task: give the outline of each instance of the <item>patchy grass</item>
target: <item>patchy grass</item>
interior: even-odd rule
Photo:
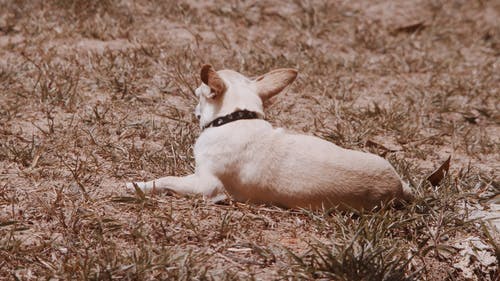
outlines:
[[[201,3],[194,1],[0,1],[0,216],[0,279],[86,279],[265,280],[273,279],[396,280],[499,280],[500,236],[476,212],[494,207],[488,202],[499,195],[498,173],[500,149],[499,102],[500,8],[495,1],[292,1],[266,2],[212,1]],[[192,146],[200,130],[192,112],[196,101],[193,93],[202,63],[237,70],[252,76],[280,67],[299,68],[299,78],[293,86],[267,106],[268,118],[273,124],[321,137],[342,146],[373,152],[387,157],[415,191],[415,201],[399,210],[384,207],[373,213],[312,212],[230,202],[225,205],[209,205],[200,198],[126,193],[125,181],[149,179],[167,175],[183,175],[193,171]],[[429,184],[425,178],[451,154],[451,170],[437,187]]]

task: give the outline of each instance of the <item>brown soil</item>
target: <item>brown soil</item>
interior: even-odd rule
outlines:
[[[499,193],[500,143],[500,3],[496,1],[147,1],[90,0],[16,1],[0,0],[0,235],[0,279],[214,279],[324,279],[352,280],[357,273],[347,272],[350,267],[375,274],[385,271],[373,264],[389,265],[393,260],[362,256],[347,245],[372,246],[393,258],[414,258],[401,269],[405,278],[432,280],[466,280],[461,270],[453,267],[455,250],[449,245],[456,237],[478,237],[488,244],[491,256],[500,243],[497,237],[463,215],[460,220],[452,216],[483,206],[488,211],[485,200]],[[147,180],[166,175],[184,175],[193,171],[192,145],[200,131],[192,113],[196,100],[192,90],[200,83],[198,73],[204,63],[254,76],[282,66],[299,69],[299,79],[267,107],[268,119],[273,125],[319,136],[345,147],[384,154],[416,191],[418,200],[405,210],[384,210],[380,213],[364,215],[315,213],[230,202],[226,205],[209,205],[201,199],[162,195],[142,196],[125,192],[124,183],[133,180]],[[431,187],[424,179],[450,155],[452,159],[450,172],[439,187]],[[475,280],[493,280],[498,277],[498,262],[493,265],[470,263]],[[380,237],[374,240],[369,232],[358,231],[364,223],[385,225],[381,213],[395,223],[380,229]],[[400,278],[377,275],[370,280]],[[350,264],[345,257],[359,258]],[[325,259],[324,250],[333,256]]]

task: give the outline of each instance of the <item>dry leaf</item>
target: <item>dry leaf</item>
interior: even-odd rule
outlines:
[[[401,150],[399,147],[395,147],[394,145],[390,145],[382,144],[379,142],[370,139],[366,141],[365,146],[370,147],[374,147],[374,148],[383,150],[385,152],[383,152],[378,155],[381,155],[383,158],[389,152],[395,152]],[[393,147],[390,147],[391,146]]]
[[[472,124],[476,124],[478,123],[477,119],[478,121],[478,116],[469,115],[465,115],[463,116],[466,121]]]
[[[385,145],[383,145],[375,141],[371,140],[367,140],[365,144],[366,146],[379,148],[385,150],[389,152],[394,152],[398,151],[398,149],[392,148],[390,148]]]
[[[447,173],[448,173],[450,165],[451,155],[450,155],[444,163],[436,170],[429,176],[428,175],[427,180],[434,186],[440,185],[439,184]]]
[[[413,33],[421,30],[425,27],[424,22],[425,21],[422,21],[418,22],[402,26],[395,28],[392,33],[394,34],[399,33]]]

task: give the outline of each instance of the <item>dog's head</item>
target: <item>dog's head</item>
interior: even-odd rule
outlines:
[[[225,70],[215,71],[211,65],[204,65],[201,70],[201,79],[203,83],[195,90],[199,102],[195,110],[195,114],[200,120],[200,125],[202,128],[211,121],[217,118],[231,113],[238,110],[247,110],[255,112],[263,118],[264,117],[263,106],[263,102],[277,94],[296,79],[297,73],[296,69],[277,69],[253,79],[251,79],[235,71],[229,70]]]

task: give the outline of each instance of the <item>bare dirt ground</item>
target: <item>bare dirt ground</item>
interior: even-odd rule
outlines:
[[[494,209],[499,209],[500,127],[500,2],[496,1],[194,1],[98,0],[18,1],[0,0],[0,280],[62,279],[66,280],[157,279],[184,280],[309,280],[499,280],[500,239],[491,223],[478,217],[495,215]],[[283,66],[299,69],[298,81],[266,108],[270,123],[323,138],[339,145],[385,155],[415,191],[416,200],[401,210],[386,208],[373,213],[357,214],[283,209],[232,202],[213,206],[196,197],[132,194],[123,189],[125,181],[146,180],[166,175],[184,175],[193,171],[192,145],[200,131],[192,112],[196,103],[193,90],[199,83],[198,72],[204,62],[219,68],[230,68],[252,76]],[[451,169],[438,186],[431,186],[425,178],[451,154]]]

